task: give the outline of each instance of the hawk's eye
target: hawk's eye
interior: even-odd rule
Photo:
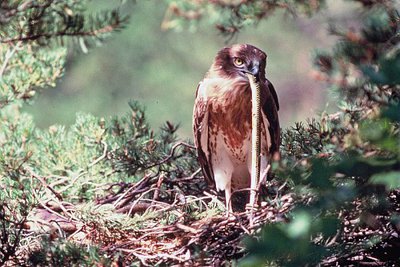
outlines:
[[[234,65],[237,67],[241,67],[244,63],[244,61],[242,59],[238,58],[234,58]]]

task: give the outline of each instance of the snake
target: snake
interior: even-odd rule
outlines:
[[[251,176],[251,180],[250,189],[251,187],[249,205],[252,210],[255,206],[257,193],[257,188],[259,180],[260,174],[260,165],[261,143],[261,114],[260,91],[260,86],[256,79],[254,75],[247,73],[251,89],[252,113],[252,147]]]

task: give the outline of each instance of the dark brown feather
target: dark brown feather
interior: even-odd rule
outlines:
[[[269,125],[268,129],[271,137],[271,146],[269,150],[271,155],[279,151],[280,141],[280,128],[278,115],[279,105],[277,94],[272,83],[266,79],[264,89],[266,93],[265,101],[262,107],[262,111],[268,119]]]
[[[207,150],[210,151],[208,144],[202,144],[201,142],[202,134],[208,134],[208,118],[207,114],[208,110],[208,103],[202,99],[198,97],[198,91],[199,85],[196,91],[196,98],[193,115],[193,124],[194,140],[198,155],[198,160],[202,170],[204,176],[208,185],[214,187],[215,185],[214,177],[212,168],[211,163],[211,153],[206,154],[202,146],[207,146]],[[207,138],[208,141],[208,135]]]

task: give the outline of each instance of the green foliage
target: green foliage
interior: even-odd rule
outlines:
[[[43,1],[2,1],[1,5],[0,22],[1,27],[0,34],[0,42],[4,44],[14,44],[18,42],[33,41],[37,44],[42,45],[47,45],[51,42],[59,41],[64,42],[64,37],[80,37],[76,40],[83,46],[85,46],[85,42],[91,39],[100,40],[116,30],[121,29],[128,18],[120,15],[122,14],[117,9],[96,14],[87,14],[85,8],[87,1],[78,1],[74,0],[58,1],[45,0]]]
[[[53,5],[51,1],[1,2],[2,27],[0,34],[0,50],[2,59],[0,74],[0,180],[1,234],[2,248],[0,252],[0,263],[30,264],[48,266],[91,266],[95,264],[110,265],[109,261],[101,255],[96,247],[89,246],[85,248],[62,238],[56,241],[45,238],[38,248],[33,248],[29,240],[25,238],[27,217],[32,209],[46,207],[46,203],[53,200],[69,203],[73,205],[88,201],[87,205],[74,212],[75,216],[90,226],[96,225],[99,235],[107,236],[111,230],[122,231],[137,229],[144,220],[160,220],[160,214],[131,218],[124,214],[115,214],[115,206],[108,210],[90,205],[91,201],[113,192],[113,185],[128,185],[138,180],[144,175],[151,177],[163,172],[172,179],[191,175],[198,166],[190,145],[173,147],[176,141],[176,126],[168,122],[158,135],[151,131],[145,117],[143,108],[135,102],[130,102],[131,112],[124,117],[108,119],[98,118],[88,114],[77,114],[75,123],[69,128],[56,124],[46,129],[40,129],[35,126],[32,116],[21,111],[24,101],[31,100],[40,89],[53,86],[63,73],[68,48],[60,46],[69,40],[76,41],[84,52],[89,42],[101,40],[111,32],[119,29],[126,22],[117,11],[106,12],[99,15],[87,14],[84,1],[63,1]],[[25,245],[30,254],[21,256],[21,244]]]
[[[392,190],[399,189],[400,187],[400,181],[399,176],[400,178],[400,172],[398,171],[389,171],[391,172],[380,173],[372,175],[370,180],[372,184],[382,184],[386,186],[388,188],[386,189]]]
[[[98,119],[88,115],[78,115],[76,124],[68,130],[61,126],[53,126],[48,131],[36,129],[31,115],[19,112],[24,101],[31,100],[39,89],[53,86],[63,74],[67,49],[61,46],[67,41],[64,37],[81,45],[82,51],[93,41],[97,42],[124,25],[127,19],[116,11],[110,11],[99,14],[88,14],[85,9],[85,1],[1,1],[0,6],[0,184],[1,229],[0,234],[1,245],[0,256],[0,265],[13,261],[17,264],[21,259],[16,257],[26,225],[28,214],[33,207],[54,192],[42,187],[55,188],[61,193],[57,197],[72,202],[76,202],[94,195],[93,189],[96,183],[103,181],[107,170],[109,179],[121,179],[112,173],[112,164],[100,162],[107,145],[102,139],[105,131]],[[64,265],[68,262],[81,266],[81,260],[92,266],[94,254],[89,252],[85,255],[84,250],[73,244],[43,248],[44,265]]]
[[[67,49],[59,46],[64,44],[69,40],[80,45],[81,49],[85,52],[92,43],[97,44],[111,33],[120,29],[127,23],[127,16],[122,16],[118,10],[107,11],[96,14],[88,14],[85,10],[86,1],[57,1],[48,0],[44,1],[1,1],[0,7],[0,108],[17,100],[27,100],[32,99],[38,89],[54,86],[56,82],[63,74]]]
[[[373,104],[382,105],[386,105],[393,102],[397,103],[399,99],[398,77],[397,73],[399,69],[399,52],[396,46],[399,40],[398,34],[399,28],[399,16],[398,12],[390,1],[387,1],[387,6],[377,3],[367,8],[361,23],[361,29],[357,32],[350,30],[343,30],[331,25],[331,32],[340,38],[333,48],[333,53],[325,52],[317,52],[314,62],[321,72],[326,74],[326,79],[330,81],[331,85],[336,87],[338,92],[349,102],[356,106],[360,106],[371,108]]]
[[[54,86],[57,79],[63,74],[66,52],[65,48],[57,48],[51,51],[42,48],[35,45],[23,44],[20,42],[12,46],[0,45],[0,52],[3,59],[2,66],[0,73],[0,108],[17,100],[27,100],[32,98],[38,89],[47,86]]]
[[[273,14],[274,10],[282,9],[292,14],[299,12],[309,15],[313,14],[326,4],[324,0],[313,1],[293,0],[288,1],[279,0],[257,1],[190,1],[186,0],[172,1],[167,0],[170,3],[166,18],[163,24],[165,28],[170,28],[179,30],[188,25],[194,26],[196,22],[202,19],[206,19],[209,23],[214,25],[222,34],[229,35],[233,35],[237,33],[246,26],[253,26],[262,20]]]
[[[319,235],[322,233],[326,235],[332,235],[331,230],[336,228],[338,224],[338,219],[333,217],[329,217],[314,219],[310,216],[308,212],[300,211],[293,214],[293,219],[291,223],[287,224],[280,223],[276,225],[265,226],[260,235],[259,240],[248,240],[248,247],[250,251],[250,255],[241,264],[244,266],[261,266],[263,261],[277,264],[277,266],[304,266],[308,264],[312,265],[316,265],[325,257],[330,254],[328,249],[319,244],[310,243],[309,238],[310,235]],[[272,243],[270,240],[274,240]]]
[[[184,149],[184,153],[190,153],[187,155],[171,155],[171,163],[163,165],[158,163],[168,156],[165,151],[170,151],[177,140],[176,132],[178,127],[167,121],[159,133],[160,139],[156,138],[154,132],[149,130],[149,126],[145,118],[144,109],[139,106],[137,102],[131,102],[132,113],[130,117],[125,117],[120,120],[116,118],[112,120],[110,125],[107,127],[110,134],[115,142],[113,146],[115,148],[109,156],[112,161],[115,168],[119,171],[124,171],[131,174],[143,171],[156,166],[158,167],[158,172],[179,172],[173,176],[182,177],[181,174],[186,172],[190,173],[197,169],[197,165],[192,161],[194,154],[188,149]],[[188,160],[191,162],[184,162]]]
[[[24,226],[28,213],[31,208],[31,204],[29,200],[30,196],[23,189],[23,185],[21,184],[17,187],[4,184],[2,180],[1,187],[2,194],[0,194],[0,221],[1,225],[0,236],[0,265],[3,265],[13,259],[19,248],[22,237],[22,234],[24,230]],[[16,191],[20,194],[15,194]]]
[[[34,266],[92,266],[96,265],[105,266],[110,266],[113,261],[102,254],[99,248],[92,246],[82,246],[72,242],[62,239],[51,241],[44,237],[41,241],[42,246],[39,250],[33,251],[28,255],[27,264]]]
[[[388,58],[384,58],[378,61],[378,65],[380,66],[379,71],[375,71],[370,67],[365,67],[363,70],[365,74],[369,77],[372,82],[379,85],[383,85],[387,84],[391,85],[395,85],[400,83],[400,79],[398,74],[400,70],[400,55],[398,52],[393,56]],[[398,94],[396,97],[399,98]]]

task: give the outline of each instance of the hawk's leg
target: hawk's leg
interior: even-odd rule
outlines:
[[[231,198],[232,194],[231,181],[232,177],[233,169],[231,164],[225,160],[224,164],[223,165],[224,169],[216,168],[214,170],[214,177],[216,185],[217,190],[225,191],[225,199],[227,216],[231,213],[233,212]]]
[[[229,216],[230,215],[228,214],[233,213],[232,204],[232,198],[231,200],[232,195],[232,191],[230,183],[229,184],[225,189],[225,194],[226,210],[226,214],[228,218]]]
[[[268,162],[267,160],[265,166],[262,166],[261,170],[260,177],[259,185],[265,185],[267,181],[269,171],[271,167],[270,163],[269,165]],[[263,163],[262,165],[264,165]]]

